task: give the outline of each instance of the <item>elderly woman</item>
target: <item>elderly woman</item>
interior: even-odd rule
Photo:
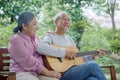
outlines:
[[[67,12],[62,11],[58,13],[57,13],[54,18],[54,22],[56,27],[55,32],[54,34],[49,34],[45,36],[44,41],[40,44],[38,45],[37,50],[39,52],[44,55],[48,55],[57,57],[62,58],[66,57],[72,59],[73,59],[77,56],[74,54],[76,54],[74,50],[73,49],[69,49],[60,47],[50,46],[53,45],[57,45],[65,47],[69,46],[73,46],[76,47],[76,46],[73,40],[70,36],[66,35],[66,33],[70,28],[71,21],[70,17]],[[92,61],[87,63],[86,61],[93,59],[91,55],[88,56],[84,57],[83,62],[84,60],[84,63],[76,66],[74,66],[69,69],[61,76],[60,80],[106,80],[105,76],[99,65],[97,63],[93,62]],[[64,64],[67,65],[67,64],[68,63]],[[60,65],[55,65],[58,66]],[[87,59],[88,58],[90,59]]]
[[[35,35],[37,28],[37,22],[36,18],[33,13],[27,12],[25,12],[21,14],[18,19],[18,26],[14,29],[14,33],[18,33],[16,35],[12,35],[10,39],[10,44],[8,50],[10,54],[10,70],[11,72],[15,72],[17,73],[16,76],[16,80],[59,80],[56,78],[59,78],[58,75],[60,76],[60,73],[55,71],[50,71],[45,67],[43,62],[42,57],[41,55],[37,53],[36,49],[37,45],[41,42],[40,41],[36,35]]]

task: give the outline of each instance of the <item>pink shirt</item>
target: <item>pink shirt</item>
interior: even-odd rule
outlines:
[[[32,37],[32,38],[21,33],[19,33],[16,35],[11,36],[10,40],[10,44],[8,50],[10,54],[11,59],[10,60],[10,71],[13,72],[19,73],[20,72],[33,72],[39,74],[40,74],[43,69],[45,68],[43,64],[42,56],[36,52],[36,48],[38,44],[40,41],[36,36]]]

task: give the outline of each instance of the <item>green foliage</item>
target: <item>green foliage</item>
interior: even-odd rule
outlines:
[[[117,5],[120,3],[116,2],[119,0],[93,0],[91,3],[91,5],[94,11],[97,11],[95,12],[99,15],[106,16],[110,17],[110,18],[112,22],[111,21],[112,26],[112,30],[113,36],[116,30],[115,19],[114,15],[115,17],[115,11],[118,10],[118,9],[120,6]]]
[[[42,24],[38,23],[38,27],[37,34],[40,39],[43,39],[48,30],[49,30],[48,27]]]
[[[99,49],[109,49],[110,51],[110,44],[108,40],[107,40],[105,35],[104,37],[104,32],[108,31],[107,30],[106,28],[101,28],[99,24],[97,24],[90,26],[86,27],[81,40],[80,44],[79,44],[81,48],[81,51],[98,50]]]
[[[116,31],[114,35],[112,34],[112,30],[111,29],[107,29],[106,32],[103,33],[107,40],[109,41],[112,52],[117,53],[115,54],[119,54],[120,52],[120,35],[119,37],[120,33],[120,29],[116,29]]]
[[[84,20],[80,20],[73,23],[69,32],[68,33],[73,39],[75,42],[78,48],[80,48],[79,43],[81,40],[82,34],[83,36],[84,28],[90,26],[90,24],[85,18]]]
[[[98,15],[103,15],[104,16],[106,14],[111,14],[111,11],[110,10],[114,8],[116,9],[114,10],[118,10],[119,8],[119,3],[118,5],[117,0],[116,1],[115,5],[114,7],[114,2],[115,0],[93,0],[89,3],[90,7],[91,5],[93,9]],[[109,5],[109,6],[108,7],[108,5]]]
[[[16,23],[12,23],[14,24],[9,24],[5,26],[1,25],[0,26],[0,37],[1,35],[0,40],[0,47],[7,47],[8,45],[9,39],[10,37],[13,33],[13,29],[16,25]]]
[[[119,73],[120,73],[120,65],[118,64],[120,64],[119,60],[117,60],[111,56],[113,56],[113,54],[110,55],[102,56],[103,57],[98,57],[95,59],[96,61],[97,62],[101,65],[107,65],[105,64],[110,65],[114,65],[116,69],[116,72]],[[110,72],[106,70],[105,72],[108,73]]]
[[[55,1],[57,0],[53,0],[46,2],[44,6],[42,8],[43,13],[43,17],[41,21],[43,25],[44,24],[46,26],[48,26],[48,28],[54,30],[54,29],[53,25],[54,27],[53,22],[52,20],[55,14],[60,11],[67,11],[70,15],[73,23],[74,23],[80,20],[84,20],[84,16],[82,14],[83,12],[81,8],[84,6],[85,2],[92,1],[90,0],[84,1],[80,0],[82,1],[78,0],[63,0]]]
[[[114,35],[108,36],[112,38],[109,40],[111,45],[111,48],[113,52],[119,54],[120,52],[120,35],[119,37],[120,33],[119,30],[120,32],[119,28]]]
[[[8,18],[10,18],[10,21],[8,22],[14,22],[15,21],[17,16],[21,13],[26,11],[30,11],[36,13],[40,13],[40,9],[41,5],[42,5],[40,0],[1,0],[0,3],[0,11],[4,12],[2,13],[0,13],[0,16],[5,19]]]

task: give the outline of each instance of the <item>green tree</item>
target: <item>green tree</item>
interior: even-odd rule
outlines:
[[[107,3],[108,13],[110,16],[112,23],[112,31],[114,35],[115,33],[116,27],[115,23],[115,19],[114,18],[116,5],[116,0],[107,0]]]
[[[2,19],[8,19],[9,21],[9,17],[11,22],[14,22],[17,16],[22,12],[26,11],[30,11],[35,13],[39,16],[39,20],[41,24],[39,24],[40,30],[42,27],[42,30],[47,30],[52,29],[53,31],[55,27],[53,27],[54,25],[52,19],[55,14],[59,11],[63,10],[68,12],[71,16],[72,20],[72,24],[74,24],[71,28],[71,32],[69,34],[73,36],[75,35],[77,37],[74,37],[74,38],[76,42],[77,45],[81,39],[81,34],[83,33],[84,29],[84,28],[86,25],[85,23],[84,27],[81,22],[87,23],[86,22],[88,21],[84,22],[86,18],[82,15],[83,11],[82,12],[82,7],[87,6],[85,5],[89,5],[89,3],[93,0],[85,0],[87,1],[83,0],[41,0],[43,1],[37,0],[0,0],[0,10],[4,12],[1,14],[0,12],[0,17],[1,15]],[[38,31],[38,35],[39,33],[41,31]],[[76,32],[76,34],[72,33],[75,32]],[[41,15],[38,15],[39,14]]]
[[[119,7],[119,5],[118,5],[116,0],[93,0],[91,3],[92,8],[99,14],[97,15],[101,15],[102,14],[103,15],[108,14],[110,16],[112,25],[112,31],[113,35],[114,35],[116,31],[115,18],[114,20],[115,12]]]
[[[40,11],[42,3],[40,0],[0,0],[0,12],[1,10],[0,17],[3,19],[10,18],[10,21],[9,22],[13,23],[16,19],[16,18],[20,13],[25,11],[29,11],[33,12],[37,14],[41,12]]]

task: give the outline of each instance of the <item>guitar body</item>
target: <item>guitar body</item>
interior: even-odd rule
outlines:
[[[49,56],[45,56],[43,57],[45,62],[45,66],[50,70],[54,70],[62,73],[66,71],[73,66],[76,65],[83,63],[83,57],[76,57],[76,58],[71,60],[65,57],[66,58],[61,58],[60,60],[56,57]],[[74,49],[76,52],[76,54],[79,50],[74,46],[70,46],[66,47],[57,46],[53,45],[56,47],[58,47],[70,49]]]

